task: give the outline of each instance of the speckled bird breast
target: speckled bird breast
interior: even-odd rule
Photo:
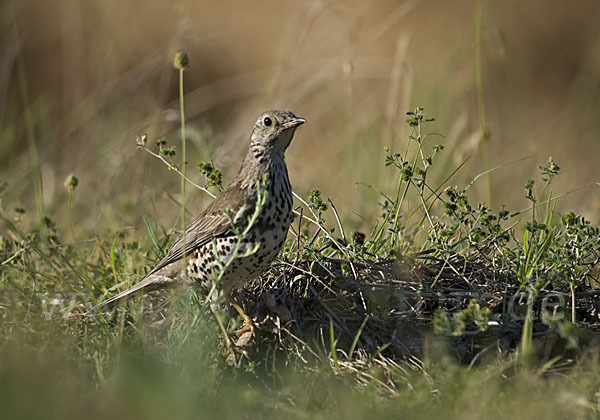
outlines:
[[[217,237],[211,242],[204,245],[187,258],[187,274],[192,281],[201,283],[205,288],[213,278],[220,278],[219,285],[227,294],[232,289],[246,282],[259,276],[268,269],[273,260],[277,257],[284,243],[288,229],[293,219],[292,205],[293,201],[287,170],[284,159],[271,165],[267,185],[268,195],[256,221],[252,225],[242,240],[235,235],[230,234]],[[248,218],[253,212],[254,208],[249,208],[241,212],[239,218]],[[234,220],[235,226],[249,226],[243,221],[238,225],[238,220]]]

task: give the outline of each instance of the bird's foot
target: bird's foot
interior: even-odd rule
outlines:
[[[226,348],[226,362],[231,366],[240,366],[241,362],[244,357],[248,360],[248,355],[246,351],[241,348],[237,345],[231,345]]]
[[[242,327],[236,331],[237,339],[235,346],[240,349],[246,347],[246,348],[250,346],[255,335],[255,325],[251,317],[247,314],[244,311],[235,301],[229,294],[225,294],[228,300],[232,306],[239,314],[243,320]]]
[[[255,326],[252,320],[249,317],[248,320],[245,319],[242,327],[235,332],[237,340],[233,341],[227,336],[227,347],[226,360],[229,365],[234,366],[239,366],[244,357],[248,359],[247,349],[251,346],[255,333]]]
[[[235,332],[238,337],[242,335],[247,332],[251,332],[253,336],[254,334],[255,328],[255,324],[253,320],[248,316],[246,315],[243,319],[243,323],[241,327]]]
[[[236,330],[236,334],[238,338],[235,344],[238,347],[244,347],[248,345],[255,336],[255,324],[249,316],[246,316],[240,329]]]

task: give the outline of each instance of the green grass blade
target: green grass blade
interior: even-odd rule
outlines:
[[[348,359],[352,359],[353,354],[356,347],[361,334],[369,318],[369,315],[366,315],[359,328],[354,338],[351,346],[349,352]]]
[[[110,256],[111,258],[111,267],[115,284],[119,283],[118,275],[117,277],[116,260],[115,256],[116,254],[116,244],[121,232],[119,231],[115,236],[112,243]]]
[[[148,218],[144,214],[143,218],[146,228],[154,245],[159,253],[160,254],[162,254],[163,250],[163,248],[159,243],[156,237],[150,224],[150,222]]]
[[[330,337],[331,357],[333,358],[334,362],[336,368],[339,368],[339,363],[337,355],[336,344],[336,342],[334,332],[333,322],[331,318],[330,319]]]

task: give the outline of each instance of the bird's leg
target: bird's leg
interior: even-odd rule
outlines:
[[[228,350],[232,350],[232,344],[231,340],[223,323],[217,312],[211,309],[211,311],[217,322],[223,334],[225,341],[226,346]]]
[[[217,312],[211,309],[211,313],[212,312],[223,334],[225,340],[226,348],[226,360],[228,364],[232,366],[236,366],[241,359],[238,353],[248,356],[245,351],[241,351],[237,348],[233,344],[222,321]]]
[[[248,331],[249,331],[251,336],[254,336],[254,332],[255,326],[250,316],[246,314],[243,310],[234,300],[228,293],[226,296],[229,302],[239,314],[243,320],[243,326],[235,333],[239,336]]]

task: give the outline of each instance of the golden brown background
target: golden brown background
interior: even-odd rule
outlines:
[[[177,77],[171,58],[180,47],[189,54],[191,67],[185,74],[189,175],[202,182],[196,163],[211,158],[229,180],[239,166],[254,119],[266,108],[290,109],[310,122],[299,130],[287,156],[294,190],[303,195],[314,186],[334,201],[349,226],[373,226],[381,196],[365,184],[392,192],[397,174],[384,166],[384,145],[401,152],[406,142],[405,111],[421,105],[436,121],[427,129],[445,136],[432,136],[428,144],[445,143],[432,175],[436,185],[469,155],[467,165],[449,184],[463,185],[485,169],[480,146],[475,72],[476,0],[340,1],[246,1],[14,0],[1,4],[0,127],[0,181],[9,182],[0,206],[9,214],[16,207],[35,209],[32,162],[39,157],[46,211],[63,224],[66,205],[65,177],[72,172],[81,180],[72,200],[78,228],[100,231],[106,226],[140,225],[143,214],[169,227],[174,223],[179,210],[167,193],[177,200],[179,179],[155,159],[135,147],[135,136],[146,132],[152,141],[163,136],[179,147]],[[552,190],[557,195],[600,180],[600,1],[592,0],[559,1],[555,0],[501,1],[482,0],[483,93],[492,167],[531,157],[493,172],[491,178],[493,205],[507,204],[514,211],[526,206],[522,186],[551,155],[563,170]],[[597,222],[600,208],[600,186],[590,186],[559,199],[559,210],[576,209]],[[195,214],[210,198],[194,192],[187,205]],[[488,200],[486,180],[475,183],[473,200]]]

